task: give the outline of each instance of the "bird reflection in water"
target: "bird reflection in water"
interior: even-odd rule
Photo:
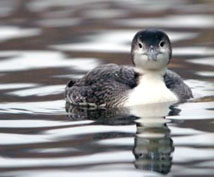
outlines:
[[[131,113],[139,118],[136,122],[137,129],[134,143],[133,153],[136,159],[134,163],[136,168],[145,170],[149,171],[153,171],[165,174],[169,173],[172,163],[172,153],[174,150],[173,142],[170,136],[170,130],[167,125],[167,119],[165,119],[165,116],[174,114],[172,115],[178,114],[179,110],[174,108],[170,108],[170,104],[154,104],[156,105],[151,105],[140,107],[136,107],[131,109]]]
[[[94,120],[99,123],[107,125],[132,125],[136,124],[136,132],[134,142],[134,146],[132,151],[135,157],[135,161],[134,162],[135,168],[150,171],[158,172],[164,174],[169,173],[172,163],[172,153],[174,150],[173,142],[170,136],[170,130],[167,125],[168,120],[164,118],[168,115],[177,115],[180,111],[179,109],[171,107],[170,104],[155,104],[143,106],[132,107],[128,109],[124,109],[104,110],[106,109],[95,110],[86,108],[74,107],[69,104],[66,105],[66,110],[70,119],[75,120]]]

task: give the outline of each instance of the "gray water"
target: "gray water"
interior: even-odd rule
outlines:
[[[0,131],[0,177],[38,177],[97,176],[185,176],[213,176],[214,172],[214,17],[214,1],[199,0],[195,1],[187,0],[172,1],[140,0],[129,1],[125,0],[83,0],[79,1],[63,0],[0,0]],[[64,95],[64,88],[70,78],[80,78],[88,71],[100,64],[113,63],[128,65],[132,63],[129,58],[130,42],[134,34],[139,30],[146,28],[160,28],[167,32],[173,44],[173,59],[168,67],[180,74],[188,85],[192,88],[195,99],[188,102],[169,109],[167,105],[154,105],[144,109],[128,110],[92,110],[73,108],[65,105]]]

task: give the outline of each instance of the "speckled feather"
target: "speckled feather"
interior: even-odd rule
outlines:
[[[106,65],[101,65],[97,67],[88,73],[82,78],[76,81],[71,80],[67,85],[65,95],[67,101],[72,104],[76,105],[89,106],[114,107],[118,106],[122,103],[127,99],[127,94],[129,90],[137,86],[138,80],[140,74],[135,71],[133,67],[123,66],[119,66],[115,64],[108,64]],[[192,94],[190,89],[182,80],[180,76],[172,71],[168,70],[167,71],[164,77],[165,82],[167,87],[172,91],[179,97],[181,102],[192,97]]]
[[[165,74],[164,76],[164,80],[167,87],[168,88],[174,93],[176,94],[179,99],[179,102],[184,102],[189,99],[192,98],[193,98],[192,92],[190,88],[186,85],[181,77],[182,76],[180,76],[176,73],[168,69]]]

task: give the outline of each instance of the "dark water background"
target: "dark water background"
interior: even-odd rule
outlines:
[[[108,0],[83,0],[79,1],[71,0],[0,0],[0,141],[0,177],[38,177],[97,176],[185,176],[213,176],[214,172],[214,0],[167,0],[163,1],[151,0]],[[63,94],[65,85],[70,78],[79,78],[97,65],[106,63],[131,64],[129,58],[130,42],[134,34],[139,30],[146,28],[160,28],[168,33],[173,43],[173,58],[169,67],[181,75],[192,89],[196,100],[179,105],[168,113],[159,108],[156,114],[148,117],[157,117],[154,122],[136,120],[136,117],[122,114],[115,111],[109,112],[101,111],[78,110],[70,108],[65,109],[65,103]]]

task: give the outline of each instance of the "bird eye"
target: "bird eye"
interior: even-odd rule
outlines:
[[[138,43],[139,48],[142,48],[142,44]]]
[[[164,40],[163,42],[162,40],[159,45],[161,46],[159,47],[163,47],[165,44]]]

